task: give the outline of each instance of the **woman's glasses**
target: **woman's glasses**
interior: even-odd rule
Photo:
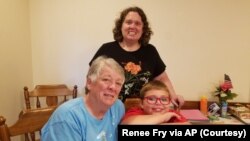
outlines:
[[[166,105],[168,105],[170,102],[170,98],[168,97],[162,97],[158,98],[154,96],[148,96],[143,98],[146,99],[147,103],[150,104],[156,104],[158,100],[159,100],[161,104]]]

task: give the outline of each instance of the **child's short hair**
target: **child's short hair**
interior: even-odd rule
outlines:
[[[169,91],[167,87],[162,81],[157,80],[153,80],[149,82],[144,85],[140,91],[140,98],[144,98],[146,92],[150,90],[163,90],[167,92],[169,95]]]

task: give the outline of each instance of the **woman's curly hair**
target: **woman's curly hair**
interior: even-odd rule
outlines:
[[[128,13],[132,11],[133,12],[137,12],[140,16],[143,23],[143,32],[141,38],[139,39],[139,43],[143,45],[145,45],[149,43],[150,38],[153,33],[150,27],[149,26],[149,21],[148,23],[147,18],[144,12],[141,8],[137,7],[129,7],[121,12],[120,16],[115,22],[115,26],[113,30],[114,41],[115,40],[121,42],[123,39],[123,37],[121,29],[123,23]]]

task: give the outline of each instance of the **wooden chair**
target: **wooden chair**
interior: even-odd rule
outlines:
[[[24,95],[26,107],[28,109],[32,109],[31,106],[31,99],[34,98],[35,98],[36,108],[55,106],[56,106],[68,100],[69,99],[78,97],[77,96],[77,86],[75,85],[73,89],[74,90],[70,90],[65,84],[59,84],[55,85],[37,85],[34,90],[30,91],[29,92],[28,87],[25,86],[24,89]],[[41,106],[41,102],[42,98],[44,102],[46,98],[46,102],[47,106]]]
[[[134,107],[140,107],[141,101],[141,99],[139,98],[127,98],[124,103],[125,107],[125,109],[126,111],[131,108]]]
[[[33,133],[38,132],[39,132],[48,120],[51,115],[56,108],[56,106],[53,106],[48,108],[28,109],[24,110],[19,114],[19,118],[12,126],[8,126],[5,122],[6,122],[6,119],[2,116],[0,116],[0,140],[3,141],[11,141],[11,138],[15,136],[22,135],[28,135],[28,133],[33,132]],[[39,141],[40,139],[35,137],[35,134],[31,135],[33,136],[25,136],[25,141]]]

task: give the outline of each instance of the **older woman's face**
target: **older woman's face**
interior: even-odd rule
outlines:
[[[139,38],[140,39],[143,32],[143,23],[140,16],[137,12],[129,12],[125,18],[124,23],[123,21],[121,32],[122,30],[123,40],[131,42],[131,41],[134,42],[138,42]]]
[[[101,70],[101,71],[98,77],[97,77],[96,81],[88,81],[88,88],[90,91],[90,95],[95,97],[97,101],[95,102],[99,103],[102,103],[103,105],[110,106],[116,101],[118,97],[124,81],[124,79],[117,71],[112,69],[113,68],[105,67]]]

